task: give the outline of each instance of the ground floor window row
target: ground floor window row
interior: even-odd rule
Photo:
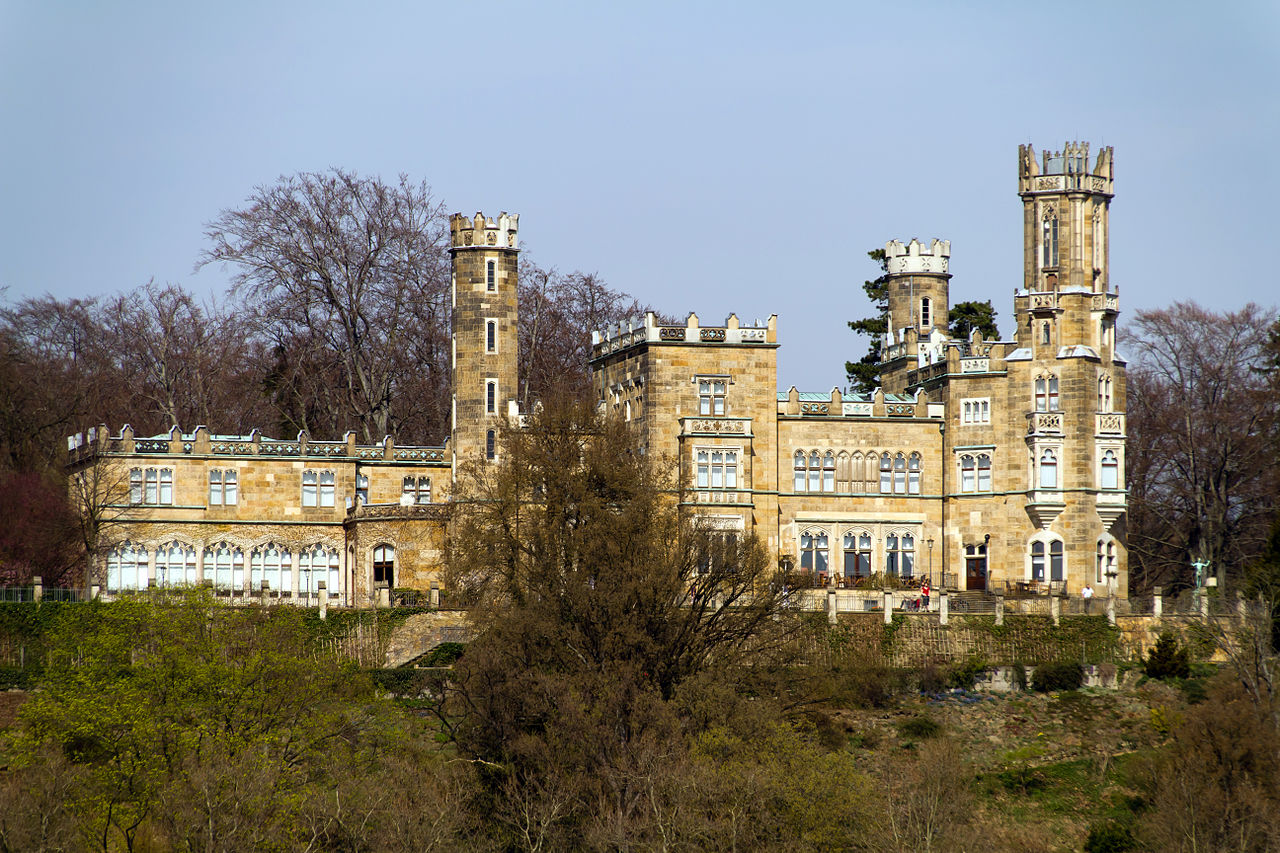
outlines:
[[[922,467],[922,457],[919,452],[802,450],[796,450],[793,456],[794,492],[862,494],[872,493],[887,494],[920,494]]]
[[[199,549],[188,543],[175,541],[152,550],[128,541],[108,553],[106,585],[109,592],[146,589],[153,578],[157,587],[174,587],[208,582],[218,591],[256,592],[265,589],[283,594],[317,595],[322,581],[330,597],[339,595],[342,587],[340,554],[336,548],[318,542],[295,551],[272,542],[245,549],[238,545],[222,542]],[[375,548],[375,571],[380,568],[389,581],[394,563],[394,547],[386,543]]]
[[[880,527],[835,525],[804,527],[798,535],[799,571],[815,574],[821,582],[831,577],[853,582],[877,574],[913,579],[918,573],[918,549],[929,547],[921,538],[921,525],[897,525]]]

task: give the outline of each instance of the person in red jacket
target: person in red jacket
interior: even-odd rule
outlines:
[[[921,589],[921,595],[923,607],[926,611],[929,609],[930,589],[929,581],[925,580],[922,584]]]

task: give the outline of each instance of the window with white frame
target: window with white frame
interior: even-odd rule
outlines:
[[[920,493],[922,466],[922,457],[918,452],[914,452],[907,458],[907,490],[908,494],[918,495]]]
[[[292,556],[287,547],[282,547],[274,543],[269,543],[253,549],[250,556],[250,579],[251,589],[261,590],[265,581],[266,589],[281,592],[289,592],[292,587]]]
[[[1035,410],[1041,412],[1059,410],[1059,381],[1055,374],[1047,374],[1034,379],[1034,394]]]
[[[922,297],[920,303],[920,326],[922,330],[929,330],[931,323],[931,301],[929,297]]]
[[[888,452],[881,453],[879,470],[880,490],[882,494],[892,494],[893,458]]]
[[[965,453],[960,455],[961,493],[989,492],[992,488],[991,459],[990,454],[985,452]]]
[[[497,330],[498,322],[494,319],[487,319],[485,323],[485,344],[487,353],[493,354],[498,352],[497,345]]]
[[[1114,540],[1098,540],[1097,546],[1095,583],[1101,584],[1108,583],[1111,575],[1115,574],[1117,563],[1117,547]]]
[[[495,414],[497,411],[498,381],[495,379],[486,379],[485,411],[489,414]]]
[[[404,477],[402,483],[402,496],[407,496],[413,504],[423,505],[431,503],[431,481],[429,477],[408,475]]]
[[[1042,489],[1059,489],[1059,483],[1057,454],[1053,448],[1043,448],[1040,453],[1038,461],[1038,487]]]
[[[148,584],[149,558],[146,549],[126,541],[111,551],[107,560],[107,589],[112,592],[127,590],[145,589]]]
[[[183,585],[194,586],[197,582],[196,552],[194,547],[185,543],[174,541],[156,551],[156,575],[157,585],[162,587]]]
[[[697,489],[738,489],[738,463],[739,451],[734,448],[716,448],[699,448],[695,450],[695,481]]]
[[[905,578],[913,577],[915,561],[914,536],[908,533],[891,533],[885,537],[885,568],[888,575]]]
[[[302,479],[302,507],[333,507],[335,503],[335,473],[331,470],[308,470],[303,472]]]
[[[697,377],[699,400],[699,414],[705,416],[724,416],[726,412],[726,402],[728,379],[724,377]]]
[[[212,580],[215,589],[221,591],[244,590],[244,557],[243,550],[226,542],[222,542],[205,548],[203,557],[205,580]]]
[[[369,475],[357,473],[356,478],[356,497],[363,506],[369,504]]]
[[[235,506],[238,502],[238,474],[236,469],[210,469],[209,474],[209,485],[208,502],[210,506]]]
[[[1063,541],[1058,538],[1033,540],[1030,545],[1029,580],[1042,582],[1046,580],[1059,582],[1065,579],[1065,555]]]
[[[1100,489],[1120,489],[1119,460],[1116,451],[1107,448],[1103,453],[1100,462]]]
[[[962,400],[961,407],[961,425],[990,424],[990,398],[974,398]]]
[[[1109,375],[1103,374],[1098,381],[1098,411],[1104,413],[1112,411],[1112,380]]]
[[[486,263],[486,288],[488,292],[496,292],[497,288],[496,281],[496,260],[490,259]]]
[[[822,458],[822,491],[829,493],[835,492],[835,470],[836,460],[833,451],[827,451]]]
[[[142,505],[173,505],[173,468],[133,468],[130,472],[130,503]]]
[[[818,574],[825,574],[829,567],[829,538],[826,531],[818,529],[811,529],[803,532],[800,537],[800,567],[802,571]]]
[[[843,540],[843,550],[844,574],[846,578],[861,578],[868,577],[872,571],[873,538],[868,531],[850,531],[845,534]]]
[[[310,596],[318,595],[320,582],[325,582],[328,595],[333,596],[339,594],[339,556],[337,551],[324,545],[317,544],[304,549],[300,555],[299,564],[299,593]]]

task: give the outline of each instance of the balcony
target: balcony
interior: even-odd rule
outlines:
[[[1062,435],[1064,426],[1064,413],[1060,411],[1050,411],[1042,412],[1036,411],[1027,414],[1029,422],[1028,435]]]
[[[1117,436],[1123,437],[1126,433],[1126,413],[1096,413],[1096,435]]]

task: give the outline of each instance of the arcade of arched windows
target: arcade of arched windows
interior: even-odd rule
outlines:
[[[920,552],[925,543],[922,539],[922,524],[842,522],[797,525],[796,549],[798,557],[796,568],[803,574],[812,575],[815,585],[855,586],[859,580],[875,574],[882,574],[904,580],[914,580],[920,577]]]
[[[796,493],[875,494],[921,495],[922,456],[919,452],[889,451],[806,450],[801,448],[793,453],[793,486]]]
[[[315,542],[295,551],[286,545],[273,541],[250,543],[228,540],[198,544],[175,539],[152,547],[127,540],[108,553],[106,560],[106,591],[110,593],[147,589],[151,586],[169,588],[207,584],[218,594],[233,595],[268,592],[287,597],[318,597],[322,582],[330,598],[343,595],[342,563],[339,550],[330,544]]]

